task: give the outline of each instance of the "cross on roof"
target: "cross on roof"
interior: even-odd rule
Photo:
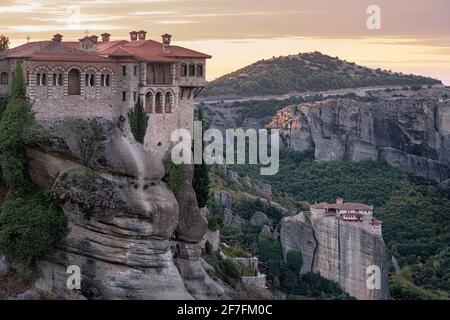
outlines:
[[[31,38],[29,37],[31,36],[27,36],[26,41],[27,39],[27,43],[29,43]]]

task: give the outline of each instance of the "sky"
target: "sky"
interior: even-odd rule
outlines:
[[[9,36],[12,47],[24,43],[29,36],[31,41],[48,40],[57,32],[63,34],[65,40],[77,40],[87,33],[99,35],[104,32],[112,33],[112,39],[126,39],[133,30],[146,30],[149,38],[160,40],[160,35],[167,32],[173,35],[173,43],[214,55],[208,63],[207,75],[210,80],[261,59],[303,52],[318,51],[366,66],[435,77],[450,85],[450,0],[230,0],[83,0],[79,1],[59,0],[0,0],[0,33]],[[380,10],[379,29],[368,29],[367,20],[372,17],[373,11],[367,12],[370,5],[376,5]]]

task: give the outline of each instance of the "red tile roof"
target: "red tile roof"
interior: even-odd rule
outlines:
[[[378,226],[382,224],[382,221],[376,219],[372,219],[371,224],[374,225]]]
[[[319,209],[326,209],[347,210],[373,210],[373,207],[369,206],[359,203],[348,203],[338,204],[334,203],[330,204],[325,202],[322,202],[322,203],[311,205],[312,208]]]
[[[118,40],[105,42],[98,42],[96,52],[91,53],[80,50],[80,43],[75,41],[63,42],[45,41],[28,43],[6,51],[0,57],[0,59],[7,58],[24,58],[34,60],[61,61],[76,61],[99,62],[113,62],[125,58],[134,59],[140,61],[166,62],[167,63],[176,62],[178,58],[193,58],[208,59],[212,57],[206,54],[178,46],[170,46],[170,52],[164,52],[162,43],[152,40],[140,40],[136,41]]]

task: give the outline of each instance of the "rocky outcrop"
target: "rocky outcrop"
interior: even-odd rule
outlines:
[[[358,299],[369,300],[389,299],[388,274],[384,243],[382,239],[355,224],[343,222],[332,217],[313,221],[312,225],[302,216],[286,218],[283,220],[280,237],[284,255],[293,250],[302,252],[304,262],[301,272],[318,272],[324,277],[339,283],[343,290]],[[370,266],[379,266],[381,273],[381,289],[373,289],[367,286],[368,272]]]
[[[207,226],[206,219],[201,215],[191,188],[187,192],[184,201],[180,202],[161,180],[165,173],[161,161],[145,150],[141,145],[130,140],[122,130],[118,120],[93,118],[84,120],[78,119],[40,119],[37,131],[28,146],[28,153],[31,159],[31,174],[35,182],[42,187],[50,187],[55,201],[63,210],[69,221],[69,231],[65,240],[55,253],[39,262],[42,277],[34,284],[39,289],[57,294],[58,298],[67,299],[73,297],[73,291],[67,288],[67,267],[74,265],[81,268],[81,295],[89,299],[183,299],[221,297],[220,287],[211,281],[206,285],[210,291],[203,290],[203,295],[195,296],[195,290],[188,290],[185,282],[194,283],[199,279],[204,283],[208,280],[199,259],[199,245]],[[175,245],[179,251],[176,259],[173,254],[172,249]]]
[[[314,235],[313,227],[306,223],[303,214],[300,214],[296,216],[284,218],[282,222],[282,226],[280,232],[280,241],[282,245],[283,256],[285,257],[289,251],[293,251],[302,252],[303,260],[303,265],[300,273],[306,273],[312,271],[314,266],[314,257],[317,244]]]
[[[439,181],[447,180],[450,176],[449,170],[450,162],[450,105],[445,105],[436,99],[422,98],[404,98],[402,99],[380,100],[372,102],[367,102],[345,99],[333,99],[318,102],[286,107],[277,113],[268,127],[281,129],[281,138],[284,145],[291,149],[301,151],[314,151],[316,160],[323,161],[359,161],[368,159],[385,161],[408,172]]]
[[[271,219],[269,219],[265,213],[258,211],[256,211],[252,216],[250,222],[251,225],[254,226],[262,226],[266,224],[270,224],[271,226],[272,222]]]

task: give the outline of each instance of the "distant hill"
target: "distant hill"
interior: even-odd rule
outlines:
[[[249,96],[286,94],[292,92],[319,91],[337,89],[389,85],[429,85],[442,83],[441,81],[427,77],[399,73],[378,69],[372,69],[316,52],[275,58],[268,60],[262,60],[212,81],[204,91],[203,96],[244,97]]]

